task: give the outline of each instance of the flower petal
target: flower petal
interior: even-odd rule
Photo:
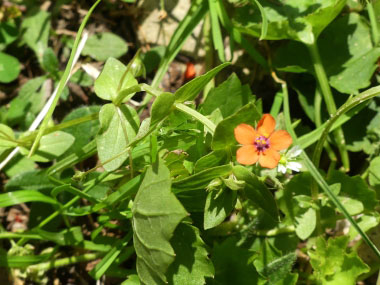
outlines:
[[[256,137],[256,133],[255,129],[251,126],[247,124],[239,124],[234,130],[235,137],[238,142],[243,145],[253,145],[254,141]]]
[[[271,135],[275,128],[276,123],[274,118],[269,114],[264,114],[258,123],[257,127],[257,131],[262,135],[266,137],[268,137]]]
[[[271,168],[269,169],[275,168],[278,164],[280,159],[280,155],[277,151],[272,148],[270,148],[263,152],[261,155],[260,153],[259,162],[261,166],[261,167],[266,168]]]
[[[274,149],[275,150],[282,150],[288,148],[292,143],[292,139],[288,132],[284,130],[278,130],[280,131],[276,131],[269,137],[270,143],[270,147]]]
[[[247,145],[240,147],[237,151],[236,155],[237,161],[241,164],[246,165],[250,165],[254,164],[258,161],[259,157],[259,155],[256,149],[253,145]]]
[[[296,162],[289,162],[287,166],[287,168],[288,168],[296,172],[299,172],[302,167],[302,165],[300,163]]]

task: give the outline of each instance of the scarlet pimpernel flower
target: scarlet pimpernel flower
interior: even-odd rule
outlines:
[[[275,168],[278,164],[281,156],[278,151],[286,149],[292,144],[292,139],[288,132],[284,130],[275,131],[275,127],[276,123],[274,118],[269,114],[264,114],[258,123],[256,130],[251,126],[247,124],[239,124],[234,130],[235,138],[242,146],[237,151],[236,156],[238,163],[245,165],[251,165],[257,162],[264,168]]]

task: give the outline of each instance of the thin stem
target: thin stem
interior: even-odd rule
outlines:
[[[37,264],[29,266],[28,269],[29,271],[33,271],[35,272],[43,270],[48,270],[53,268],[65,266],[76,263],[82,262],[86,262],[94,260],[105,255],[105,252],[98,252],[96,253],[87,253],[79,256],[75,256],[58,259],[53,259],[47,262]]]
[[[322,98],[319,86],[316,89],[314,100],[314,107],[315,123],[317,128],[321,126],[322,124],[321,112]],[[330,168],[333,164],[334,167],[336,164],[337,159],[336,155],[331,147],[327,141],[326,142],[324,146],[327,153],[331,161],[335,163],[333,163],[330,164]]]
[[[314,42],[313,44],[307,45],[313,62],[314,68],[320,88],[321,88],[322,94],[329,114],[332,115],[336,113],[336,107],[332,92],[330,87],[326,73],[321,60],[317,44]],[[333,132],[335,139],[336,143],[340,153],[343,166],[347,172],[350,169],[348,153],[345,144],[345,140],[343,131],[340,127]]]
[[[379,42],[379,38],[378,23],[376,16],[375,10],[373,6],[372,1],[369,1],[367,0],[367,6],[368,14],[370,21],[371,24],[372,38],[375,46],[377,46]]]
[[[52,132],[64,129],[83,123],[94,120],[98,118],[98,113],[94,113],[89,115],[81,117],[82,118],[75,119],[56,125],[52,127],[47,128],[44,134],[48,134]],[[29,135],[19,140],[23,142],[33,140],[37,135],[38,131],[34,131]]]
[[[270,113],[273,117],[276,117],[278,114],[281,108],[283,100],[283,94],[281,92],[277,92],[274,98],[274,100],[271,108]]]
[[[359,234],[365,242],[380,260],[380,252],[374,243],[369,238],[348,212],[337,197],[331,190],[329,186],[320,173],[317,168],[309,158],[303,150],[301,157],[310,173],[328,197],[343,214],[353,227]],[[353,98],[340,107],[336,114],[328,122],[325,130],[321,138],[316,147],[322,150],[324,142],[328,134],[331,127],[340,116],[349,110],[361,103],[380,94],[380,87],[374,87]],[[296,145],[298,143],[298,139],[291,125],[288,94],[284,94],[284,110],[286,127]]]
[[[214,123],[206,117],[195,110],[181,103],[175,103],[175,108],[191,116],[195,119],[202,123],[211,133],[213,136],[216,127]]]

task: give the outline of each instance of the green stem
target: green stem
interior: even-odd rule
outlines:
[[[380,252],[376,246],[351,216],[335,194],[331,190],[329,186],[320,173],[317,168],[309,158],[304,150],[301,154],[304,164],[312,176],[323,190],[328,197],[343,214],[353,227],[357,231],[364,241],[371,249],[380,260]],[[323,147],[324,141],[327,137],[329,130],[337,119],[344,113],[361,103],[380,94],[380,87],[374,87],[353,98],[350,102],[346,102],[328,122],[320,140],[317,145],[321,150]],[[292,137],[295,144],[298,144],[298,139],[294,131],[291,126],[289,103],[288,94],[284,94],[284,111],[286,128]]]
[[[367,0],[367,7],[369,19],[370,19],[371,27],[373,41],[375,46],[377,46],[379,42],[379,37],[378,24],[377,22],[375,10],[373,6],[372,1],[369,1]]]
[[[206,117],[195,110],[181,103],[175,103],[175,108],[191,116],[195,119],[202,123],[211,133],[213,135],[216,127],[214,123]]]
[[[283,100],[283,94],[281,92],[277,92],[274,98],[274,101],[271,108],[270,113],[273,117],[277,117],[278,114],[281,108]]]
[[[321,112],[322,98],[321,94],[320,89],[318,86],[315,93],[314,104],[315,123],[317,128],[321,126],[322,124]],[[337,160],[337,158],[333,150],[328,142],[326,142],[324,146],[327,153],[329,157],[332,162],[336,162]],[[331,163],[330,166],[330,168],[333,164],[335,167],[336,163]]]
[[[37,239],[39,240],[43,239],[39,234],[35,234],[21,233],[3,232],[0,232],[0,239],[15,239],[20,238],[33,239]]]
[[[211,26],[210,15],[211,14],[207,13],[204,20],[203,29],[203,33],[205,52],[205,70],[211,70],[213,66],[214,58],[214,51],[212,41],[211,30]],[[207,84],[204,89],[203,94],[203,100],[205,100],[207,96],[209,91],[215,86],[215,80],[213,77]]]
[[[321,60],[317,44],[314,42],[313,44],[307,45],[312,59],[314,68],[320,88],[321,88],[322,94],[329,114],[332,115],[336,113],[336,107],[332,92],[330,87],[326,73]],[[339,150],[341,157],[343,166],[347,172],[350,169],[348,153],[345,144],[345,140],[343,131],[340,127],[333,132],[337,146]]]
[[[52,127],[47,128],[44,134],[48,134],[49,133],[67,128],[83,123],[94,120],[98,118],[98,113],[94,113],[89,115],[81,117],[82,118],[75,119],[56,125]],[[21,142],[25,142],[33,140],[37,135],[38,131],[34,131],[29,135],[20,139]]]
[[[37,264],[29,266],[28,269],[29,271],[36,272],[43,270],[48,270],[53,268],[65,266],[70,265],[75,263],[92,261],[105,255],[105,253],[103,252],[99,252],[95,253],[87,253],[79,256],[75,256],[58,259],[53,259],[47,262]]]

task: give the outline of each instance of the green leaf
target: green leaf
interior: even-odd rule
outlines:
[[[10,20],[6,22],[4,21],[3,20],[0,24],[0,50],[1,50],[6,46],[10,44],[17,39],[18,35],[18,29],[14,21]]]
[[[6,191],[13,191],[21,189],[34,189],[36,190],[51,189],[57,186],[53,184],[46,174],[46,171],[40,170],[34,170],[32,171],[24,172],[14,176],[6,183],[5,188]]]
[[[35,114],[41,110],[46,100],[44,97],[44,88],[40,88],[46,79],[43,75],[30,80],[22,86],[19,92],[17,97],[13,99],[10,103],[10,107],[6,116],[8,124],[14,124],[19,123],[23,120],[25,120],[26,113],[30,112]]]
[[[219,189],[221,190],[216,189],[209,192],[207,196],[204,212],[204,230],[210,229],[217,226],[222,223],[225,219],[231,212],[234,208],[236,201],[237,195],[237,191],[233,191],[227,188],[225,189]]]
[[[201,285],[205,284],[205,277],[214,277],[214,270],[212,262],[209,259],[205,244],[200,236],[199,230],[195,227],[181,222],[176,229],[171,240],[172,245],[176,254],[174,262],[170,266],[166,275],[168,279],[168,284],[185,285]]]
[[[215,275],[214,284],[233,284],[246,285],[259,284],[258,282],[259,276],[253,265],[249,261],[253,253],[247,249],[243,248],[237,246],[237,239],[233,237],[228,238],[220,244],[216,244],[211,254],[213,263],[215,268]]]
[[[260,40],[262,40],[266,38],[266,36],[268,29],[268,22],[267,15],[264,9],[258,0],[251,0],[251,2],[255,3],[259,9],[261,14],[262,21],[261,26],[261,31]]]
[[[225,164],[227,159],[227,154],[225,151],[221,150],[222,151],[213,151],[202,157],[195,163],[194,172],[196,173],[205,170],[209,168],[218,166],[219,165]]]
[[[219,109],[224,118],[225,118],[233,114],[242,107],[255,97],[251,95],[251,91],[248,85],[242,85],[239,79],[235,73],[233,73],[228,77],[229,78],[217,87],[210,90],[204,102],[201,107],[201,112],[205,115],[209,115],[217,109]]]
[[[326,181],[330,184],[341,183],[341,189],[340,196],[348,196],[348,197],[359,201],[363,203],[364,208],[368,210],[373,210],[376,205],[378,204],[378,200],[376,198],[376,192],[370,189],[367,185],[363,179],[359,176],[355,176],[351,177],[339,171],[333,170]]]
[[[322,282],[322,284],[340,285],[341,284],[355,284],[358,276],[369,271],[368,267],[358,256],[356,252],[346,253],[348,242],[348,236],[341,236],[343,237],[331,238],[327,242],[321,237],[317,238],[316,249],[308,252],[311,259],[310,262],[314,270],[314,274],[318,281]]]
[[[238,27],[241,32],[249,34],[256,37],[260,37],[265,22],[261,23],[262,14],[261,10],[265,11],[267,18],[267,28],[266,39],[272,40],[289,39],[300,41],[307,44],[313,44],[320,34],[340,12],[346,3],[346,0],[323,0],[307,2],[300,0],[291,0],[281,5],[275,2],[267,0],[261,0],[260,3],[263,9],[256,9],[244,6],[235,10],[234,20],[234,24]]]
[[[17,78],[20,72],[20,64],[17,58],[15,57],[2,52],[0,52],[0,83],[7,83],[11,82]]]
[[[74,143],[75,139],[72,135],[61,131],[58,131],[42,136],[40,143],[34,155],[30,157],[33,161],[43,162],[47,162],[52,160],[60,156],[66,152],[71,146]],[[20,152],[25,155],[30,151],[24,147],[20,147]]]
[[[83,241],[84,239],[82,232],[81,227],[78,226],[69,228],[57,233],[52,232],[48,232],[44,230],[40,229],[36,229],[31,231],[31,233],[37,233],[45,240],[47,240],[55,242],[56,244],[64,246],[65,245],[77,245]]]
[[[195,78],[178,89],[175,93],[176,102],[183,103],[181,102],[187,101],[191,101],[195,99],[196,97],[207,84],[210,80],[216,76],[216,74],[230,64],[229,61],[218,66],[204,74]]]
[[[55,200],[49,197],[44,195],[37,191],[33,190],[22,190],[18,191],[15,191],[2,194],[0,194],[0,208],[16,205],[23,203],[30,202],[40,202],[53,204],[57,204],[59,203]]]
[[[54,52],[52,48],[48,48],[44,51],[42,59],[42,66],[45,70],[46,71],[53,75],[58,76],[57,74],[59,71],[59,62],[57,57]]]
[[[173,105],[175,101],[175,95],[171,93],[167,92],[163,92],[165,93],[160,94],[154,101],[152,105],[151,112],[151,125],[154,125],[159,122],[165,118],[170,114],[173,109]]]
[[[161,160],[157,160],[157,163],[147,169],[144,179],[135,198],[132,210],[133,216],[133,229],[134,233],[133,237],[137,258],[137,269],[140,279],[143,284],[166,284],[166,279],[165,274],[170,264],[174,261],[175,253],[169,242],[177,225],[187,214],[183,207],[171,191],[171,184],[170,173],[168,169]]]
[[[6,125],[2,124],[0,124],[0,151],[2,151],[11,147],[13,147],[17,146],[17,143],[15,141],[15,137],[14,133],[12,129]]]
[[[78,84],[81,86],[85,87],[89,87],[93,85],[94,83],[94,81],[92,77],[87,73],[80,69],[79,69],[71,76],[70,81],[71,82]]]
[[[266,284],[274,284],[278,285],[282,284],[286,285],[295,284],[297,279],[297,274],[291,274],[291,270],[293,265],[296,260],[297,256],[294,252],[289,252],[289,248],[287,248],[285,253],[283,253],[275,247],[273,243],[277,242],[272,242],[266,238],[262,238],[260,239],[256,239],[255,243],[250,250],[258,252],[258,256],[256,257],[253,263],[255,267],[262,277],[269,282]]]
[[[37,168],[37,165],[30,159],[20,154],[13,159],[7,165],[4,169],[4,171],[8,177],[12,177],[24,172],[31,171],[32,171]],[[1,152],[1,147],[0,150]]]
[[[26,43],[35,53],[41,63],[43,55],[48,46],[49,31],[51,26],[50,17],[50,13],[47,12],[36,7],[35,9],[30,10],[27,16],[23,19],[22,23],[21,28],[24,29],[23,34],[23,39]]]
[[[105,100],[114,101],[117,97],[118,93],[123,90],[138,84],[137,80],[135,79],[130,71],[123,77],[126,71],[126,66],[115,58],[109,57],[104,66],[102,71],[99,76],[95,81],[94,86],[95,92],[97,96]],[[119,83],[123,79],[122,85]]]
[[[273,196],[267,188],[256,176],[243,166],[238,165],[233,167],[233,173],[239,181],[240,180],[245,181],[245,185],[244,192],[250,201],[257,207],[262,209],[271,218],[275,221],[278,221],[278,211],[276,203]]]
[[[323,64],[329,79],[330,85],[342,93],[351,94],[357,94],[360,89],[368,87],[372,76],[377,67],[377,59],[380,55],[380,49],[372,45],[370,29],[365,19],[356,13],[350,13],[333,22],[321,35],[318,44]],[[313,74],[314,70],[306,47],[300,43],[290,42],[278,49],[274,59],[274,64],[278,70],[292,72],[303,72],[307,71]],[[339,55],[334,51],[340,50]]]
[[[75,142],[70,149],[69,153],[73,152],[77,153],[81,152],[83,147],[91,141],[96,135],[99,129],[99,120],[92,120],[83,123],[74,125],[64,129],[65,132],[70,134],[75,137]],[[72,110],[62,121],[62,123],[69,122],[67,121],[78,119],[92,114],[99,113],[100,109],[100,106],[90,106],[86,107],[82,107]]]
[[[297,213],[295,217],[296,233],[299,238],[303,240],[306,240],[312,234],[316,227],[316,213],[315,209],[310,207],[311,208],[305,209],[301,209],[304,211],[297,211]]]
[[[379,188],[380,184],[380,157],[376,157],[372,160],[371,161],[369,167],[369,184],[377,189]]]
[[[254,103],[249,103],[243,107],[233,115],[228,117],[219,123],[216,127],[212,142],[212,150],[219,150],[228,148],[232,146],[237,145],[237,141],[235,139],[234,130],[238,124],[244,123],[248,124],[253,125],[259,121],[261,117],[261,115]]]
[[[88,39],[84,48],[82,52],[83,55],[87,55],[93,58],[98,61],[104,61],[111,57],[118,58],[125,54],[128,50],[128,46],[126,42],[120,37],[115,34],[107,32],[102,32],[104,33],[99,33],[91,35]]]
[[[118,240],[113,246],[111,250],[102,259],[89,273],[95,280],[99,280],[107,270],[115,261],[115,259],[119,256],[122,251],[127,245],[131,237],[131,234],[128,234],[126,237],[121,240]]]
[[[138,130],[139,121],[136,112],[132,107],[124,105],[117,107],[112,104],[103,105],[99,113],[100,129],[96,139],[99,158],[107,171],[112,171],[120,167],[123,162],[128,158],[128,152],[126,152],[126,147],[134,138]],[[107,161],[123,152],[125,152],[108,163]]]
[[[229,164],[226,165],[218,166],[206,169],[186,178],[174,181],[173,184],[173,192],[177,193],[199,189],[206,188],[210,181],[216,178],[223,177],[231,174],[232,170],[232,166]]]

